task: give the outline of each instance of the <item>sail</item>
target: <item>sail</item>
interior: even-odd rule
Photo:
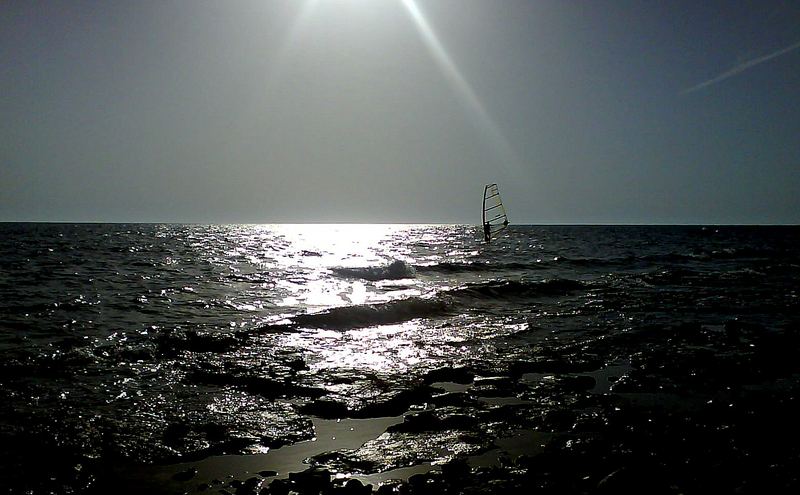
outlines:
[[[484,230],[484,239],[488,242],[507,227],[509,223],[507,215],[501,199],[497,184],[490,184],[485,186],[483,202],[482,223]]]

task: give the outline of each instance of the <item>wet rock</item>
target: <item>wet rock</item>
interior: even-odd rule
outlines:
[[[509,373],[514,377],[519,377],[526,373],[548,373],[555,374],[578,373],[599,370],[603,364],[601,360],[597,359],[580,360],[580,359],[571,360],[559,359],[548,359],[537,361],[519,361],[512,363],[509,367]]]
[[[513,380],[509,377],[505,376],[475,376],[473,383],[476,386],[484,386],[505,387],[509,386],[513,384]]]
[[[413,493],[421,493],[424,489],[427,482],[427,477],[423,474],[414,474],[408,478],[408,485],[411,489]]]
[[[255,477],[251,477],[239,485],[236,490],[236,495],[258,495],[261,487],[263,483],[263,480]]]
[[[405,416],[403,423],[389,427],[386,431],[393,432],[411,433],[432,432],[437,432],[445,430],[468,430],[476,426],[479,420],[477,415],[457,414],[434,410],[428,410]]]
[[[279,474],[275,471],[271,470],[263,470],[256,473],[265,478],[277,476]]]
[[[372,485],[363,485],[362,482],[356,479],[349,479],[345,484],[343,488],[343,495],[366,495],[372,493]]]
[[[286,366],[295,372],[309,370],[309,367],[303,359],[297,358],[286,363]]]
[[[441,419],[441,427],[445,429],[464,430],[468,430],[476,426],[479,421],[479,415],[475,414],[471,415],[465,414],[448,414]]]
[[[543,419],[543,429],[548,429],[551,431],[567,431],[571,429],[575,423],[577,416],[574,411],[565,409],[555,409],[547,412]]]
[[[320,397],[326,394],[325,390],[318,388],[299,385],[285,381],[279,381],[264,377],[256,376],[249,376],[247,377],[240,377],[235,384],[241,386],[251,393],[255,393],[268,398],[295,397],[308,397],[315,398]]]
[[[606,424],[603,418],[599,414],[583,413],[577,417],[571,431],[578,433],[600,431],[605,428]]]
[[[403,423],[388,427],[387,431],[393,432],[418,433],[428,431],[440,430],[441,421],[434,411],[422,411],[415,414],[405,415]]]
[[[163,439],[164,443],[170,446],[178,446],[183,440],[191,431],[191,429],[189,425],[182,423],[174,423],[167,426],[163,433]]]
[[[466,482],[470,474],[470,468],[467,462],[463,459],[455,459],[442,465],[442,475],[444,479],[450,483],[457,485],[460,485]]]
[[[399,494],[422,495],[439,495],[447,492],[446,484],[436,472],[431,472],[424,474],[416,474],[409,477],[406,485],[399,485],[398,490]]]
[[[181,351],[205,353],[211,352],[218,353],[226,352],[240,345],[240,341],[236,336],[228,334],[191,331],[187,331],[184,335],[166,334],[159,336],[158,341],[159,351],[164,355],[168,356],[175,355]]]
[[[377,495],[393,495],[397,492],[396,487],[395,485],[391,484],[381,484],[378,488],[376,492]]]
[[[302,493],[317,493],[327,487],[331,481],[331,473],[326,469],[318,467],[312,467],[304,471],[297,473],[289,473],[289,481]]]
[[[371,403],[362,408],[353,412],[352,417],[364,418],[394,416],[399,415],[405,412],[414,404],[421,404],[429,401],[434,389],[426,385],[423,385],[401,390],[388,394],[388,399],[377,402]]]
[[[465,367],[446,367],[429,371],[424,377],[425,383],[430,384],[436,382],[452,382],[462,384],[472,384],[475,374],[472,370]]]
[[[645,464],[640,464],[635,463],[616,469],[605,476],[597,483],[596,490],[598,494],[619,494],[623,495],[644,493],[645,492],[659,495],[672,493],[676,493],[676,487],[666,483],[660,470],[651,465]],[[729,492],[721,484],[716,487],[722,492]]]
[[[316,400],[302,406],[300,409],[302,413],[319,417],[325,419],[338,419],[348,417],[350,412],[347,406],[343,403],[330,400]]]
[[[571,376],[563,377],[561,383],[564,388],[569,391],[581,391],[593,389],[596,385],[596,381],[594,377],[583,375]]]
[[[291,485],[287,480],[281,479],[275,479],[268,485],[270,495],[288,495],[291,490]]]
[[[481,397],[499,397],[516,395],[522,388],[518,381],[506,376],[491,376],[487,377],[475,377],[473,388],[474,393]]]
[[[223,386],[232,386],[269,399],[288,397],[304,397],[317,398],[327,394],[325,390],[319,388],[303,386],[292,382],[288,377],[284,380],[277,380],[268,376],[204,369],[199,369],[187,374],[187,380],[191,382]]]
[[[476,401],[468,394],[464,392],[447,392],[440,394],[436,394],[430,397],[430,402],[437,406],[465,406]]]

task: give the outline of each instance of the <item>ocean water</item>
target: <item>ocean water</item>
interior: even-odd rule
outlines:
[[[486,453],[514,431],[571,432],[575,425],[553,426],[552,411],[586,411],[577,401],[600,397],[638,397],[639,403],[658,393],[657,404],[705,404],[732,387],[766,390],[778,380],[796,384],[796,364],[773,369],[776,362],[789,361],[799,318],[800,227],[598,226],[511,226],[500,239],[484,245],[479,227],[459,225],[161,225],[139,224],[0,224],[0,479],[10,493],[78,493],[91,489],[107,470],[184,463],[228,456],[257,456],[313,438],[320,420],[400,417],[421,411],[438,411],[436,428],[398,430],[376,443],[319,456],[316,463],[368,474]]]

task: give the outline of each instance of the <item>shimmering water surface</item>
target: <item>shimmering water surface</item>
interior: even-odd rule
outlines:
[[[484,245],[477,227],[450,225],[190,225],[0,224],[0,452],[4,479],[12,486],[41,491],[66,486],[77,492],[93,483],[80,472],[97,462],[128,465],[177,463],[223,454],[257,454],[314,437],[313,419],[391,417],[432,406],[431,383],[457,381],[461,369],[471,387],[492,386],[491,377],[511,377],[537,384],[538,395],[510,387],[478,404],[482,410],[535,401],[541,409],[551,369],[538,370],[530,363],[562,361],[595,377],[594,393],[609,393],[609,376],[623,380],[638,352],[623,340],[647,329],[694,325],[706,332],[723,332],[732,320],[777,333],[797,323],[800,229],[791,227],[564,227],[513,226],[498,241]],[[370,465],[374,472],[486,451],[486,445],[443,434],[415,443],[412,438],[374,450]],[[494,416],[476,427],[489,441],[504,434]]]

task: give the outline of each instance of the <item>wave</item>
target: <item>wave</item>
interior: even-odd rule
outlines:
[[[572,292],[587,287],[584,282],[568,279],[549,279],[551,280],[533,281],[516,280],[510,281],[492,281],[470,284],[446,292],[449,296],[461,299],[473,299],[471,298],[502,300],[511,298],[566,295]]]
[[[357,278],[370,281],[389,280],[396,280],[408,278],[413,278],[416,274],[415,268],[402,260],[396,260],[389,264],[384,266],[352,267],[337,267],[331,268],[332,272],[340,276],[348,278]]]
[[[293,331],[299,328],[316,328],[342,330],[400,323],[420,318],[434,318],[473,308],[478,301],[499,304],[512,299],[566,295],[587,286],[582,282],[566,279],[554,279],[539,281],[493,281],[470,284],[455,288],[444,290],[432,296],[416,296],[382,303],[337,307],[322,312],[301,314],[290,317],[288,323],[268,324],[255,330],[260,333],[269,332]]]
[[[292,327],[305,327],[346,330],[345,329],[366,327],[376,325],[394,324],[419,318],[441,316],[448,314],[449,310],[448,303],[440,298],[412,297],[383,303],[349,306],[333,308],[323,312],[297,315],[290,319]]]
[[[632,261],[673,262],[696,261],[730,260],[745,259],[770,259],[784,255],[781,251],[771,248],[738,247],[740,248],[726,248],[715,250],[702,249],[684,253],[674,252],[659,254],[654,254],[637,257],[632,258]]]
[[[632,256],[607,258],[571,258],[563,256],[557,256],[524,263],[518,262],[499,263],[495,262],[445,262],[428,265],[416,265],[416,270],[421,273],[442,273],[446,274],[478,272],[527,271],[566,267],[590,268],[595,267],[622,266],[643,261],[652,261],[644,257],[636,257]]]
[[[446,273],[485,272],[509,271],[514,270],[530,270],[543,268],[542,263],[516,263],[518,262],[506,263],[472,262],[442,262],[429,265],[416,265],[415,270],[421,273]]]

